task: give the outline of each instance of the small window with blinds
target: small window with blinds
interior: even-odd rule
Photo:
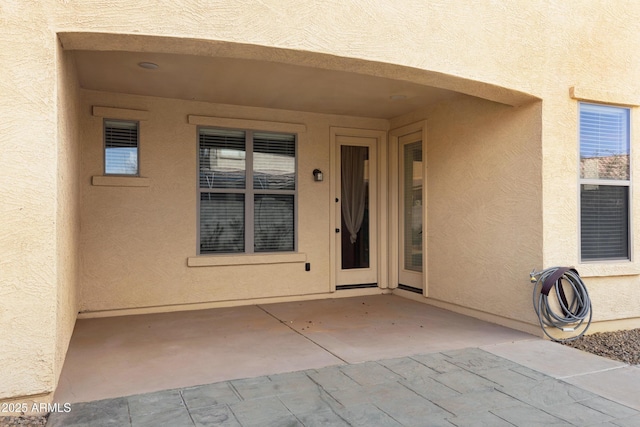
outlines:
[[[629,202],[630,186],[630,112],[628,108],[581,103],[579,114],[580,160],[580,208],[581,260],[586,261],[613,260],[630,260],[630,206]]]
[[[104,167],[105,169],[105,175],[128,175],[137,176],[139,172],[138,158],[139,138],[138,122],[133,121],[111,120],[104,120],[104,129],[105,159]]]
[[[296,135],[292,134],[211,128],[200,128],[198,133],[199,143],[199,254],[210,254],[292,252],[296,250],[296,158]]]

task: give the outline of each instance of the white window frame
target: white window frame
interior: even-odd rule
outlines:
[[[296,132],[273,130],[262,130],[254,128],[232,128],[216,126],[197,126],[197,148],[196,152],[197,160],[197,254],[205,256],[238,256],[298,253],[298,190],[299,186],[298,177],[299,138]],[[201,188],[200,181],[200,135],[202,129],[214,129],[240,131],[245,132],[245,150],[244,154],[245,164],[245,188]],[[201,227],[200,206],[202,193],[223,194],[244,194],[244,252],[201,252]],[[295,153],[294,164],[294,190],[258,189],[253,188],[253,133],[289,134],[295,138],[294,147]],[[293,195],[293,251],[275,251],[271,252],[255,251],[254,214],[255,202],[255,196],[262,194],[285,195]]]
[[[135,177],[140,176],[140,122],[136,120],[129,120],[105,118],[103,120],[103,155],[104,159],[103,166],[103,171],[105,176],[112,176]],[[107,123],[126,123],[131,125],[135,125],[136,133],[136,144],[135,148],[136,152],[136,167],[135,172],[131,173],[121,172],[116,173],[107,171]]]
[[[633,256],[632,251],[633,246],[632,241],[633,234],[632,217],[632,164],[631,109],[623,106],[590,102],[579,102],[578,105],[578,209],[578,228],[579,242],[578,247],[580,263],[598,263],[631,261]],[[581,112],[584,105],[601,107],[627,111],[627,141],[629,148],[629,174],[628,179],[623,180],[611,179],[604,179],[582,178],[581,154],[582,144],[581,136],[582,130],[582,119]],[[618,187],[627,187],[627,254],[626,258],[610,258],[606,257],[598,258],[584,258],[582,248],[583,235],[582,226],[582,185]]]

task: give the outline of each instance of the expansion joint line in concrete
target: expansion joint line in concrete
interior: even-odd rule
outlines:
[[[291,326],[285,321],[280,319],[258,304],[257,307],[276,320],[307,340],[314,344],[341,361],[346,364],[349,364],[349,362],[339,356],[335,353],[320,344]]]
[[[610,367],[610,368],[599,369],[591,371],[578,373],[570,375],[564,376],[558,376],[555,378],[562,380],[573,378],[576,378],[588,375],[606,372],[625,368],[634,365],[630,365],[626,364],[626,365]]]

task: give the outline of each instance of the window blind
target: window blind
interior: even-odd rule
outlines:
[[[628,217],[629,207],[628,187],[624,186],[590,185],[581,185],[581,252],[583,260],[606,259],[629,259],[629,221]]]
[[[200,253],[233,253],[244,252],[245,212],[245,205],[244,194],[230,193],[221,193],[201,192],[200,197]]]
[[[246,188],[246,152],[245,131],[214,129],[201,129],[199,135],[199,144],[200,188]]]
[[[199,234],[200,244],[199,253],[254,253],[295,251],[296,159],[296,135],[275,133],[211,128],[201,128],[199,132]],[[250,182],[245,179],[247,175],[254,177]],[[248,174],[247,167],[252,168]]]
[[[113,174],[134,175],[138,175],[138,123],[127,121],[105,120],[104,125],[105,155],[105,174]]]
[[[630,140],[629,125],[630,111],[626,108],[581,103],[579,113],[580,135],[580,176],[581,180],[580,193],[581,200],[580,207],[581,259],[589,260],[630,259],[629,225],[630,219],[629,204],[630,180]]]
[[[604,179],[629,180],[629,109],[587,104],[581,104],[580,111],[580,142],[581,178],[590,179]]]
[[[253,160],[254,180],[253,184],[255,190],[295,190],[295,135],[289,134],[276,134],[255,132],[253,135],[253,149],[254,155]]]
[[[294,195],[266,195],[260,194],[255,196],[254,203],[254,231],[255,235],[254,242],[254,248],[255,252],[294,251]]]

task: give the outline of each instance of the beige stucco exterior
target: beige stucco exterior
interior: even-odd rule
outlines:
[[[335,291],[334,223],[332,137],[335,128],[379,134],[378,288],[361,292],[392,292],[394,248],[389,237],[393,226],[393,157],[389,152],[392,130],[423,122],[426,177],[426,296],[406,295],[433,304],[534,333],[538,330],[530,299],[529,270],[557,265],[575,265],[585,278],[595,307],[593,331],[640,325],[640,242],[638,166],[640,79],[640,5],[634,2],[580,1],[343,1],[223,1],[204,4],[197,1],[37,1],[4,0],[0,5],[0,117],[0,329],[0,400],[16,399],[49,400],[54,393],[76,317],[188,309],[276,300],[335,297],[360,291]],[[204,257],[197,255],[197,126],[216,125],[291,130],[298,135],[298,250],[294,254],[254,256]],[[582,264],[579,259],[577,111],[580,100],[630,106],[632,126],[632,261]],[[150,93],[137,92],[136,80],[105,74],[121,92],[88,88],[82,60],[121,51],[165,59],[188,55],[195,65],[210,58],[249,61],[259,69],[280,69],[297,76],[329,76],[382,93],[382,86],[408,88],[425,96],[420,103],[409,98],[404,106],[370,98],[370,91],[341,91],[325,99],[309,90],[292,91],[276,78],[266,92],[281,84],[285,99],[264,100],[238,85],[238,102],[168,96],[160,86]],[[140,119],[140,178],[103,177],[102,119],[106,117]],[[323,182],[313,182],[312,171],[318,167],[328,176]],[[308,88],[326,82],[309,78]]]

